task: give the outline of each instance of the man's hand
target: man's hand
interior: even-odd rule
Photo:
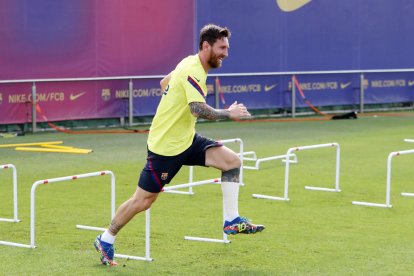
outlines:
[[[237,101],[233,103],[227,110],[229,112],[230,118],[231,118],[250,117],[251,115],[247,110],[247,108],[241,103],[238,104]]]

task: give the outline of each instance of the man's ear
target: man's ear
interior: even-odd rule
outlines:
[[[204,41],[202,45],[203,52],[204,51],[210,50],[208,49],[211,47],[210,44],[206,41]]]

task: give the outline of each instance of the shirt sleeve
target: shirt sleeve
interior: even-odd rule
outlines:
[[[199,79],[195,76],[190,75],[186,75],[186,79],[183,80],[183,85],[186,95],[187,101],[188,103],[195,102],[206,102],[205,100],[205,96],[206,94],[201,85]]]

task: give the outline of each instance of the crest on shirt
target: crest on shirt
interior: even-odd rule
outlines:
[[[165,172],[161,174],[161,179],[165,181],[168,177],[168,173],[166,172]]]

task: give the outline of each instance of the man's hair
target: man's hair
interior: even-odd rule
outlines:
[[[212,46],[217,40],[223,38],[223,37],[230,38],[231,34],[229,29],[227,27],[223,27],[216,25],[212,24],[208,24],[203,27],[200,32],[199,46],[199,50],[203,49],[202,48],[203,42],[206,41]]]

